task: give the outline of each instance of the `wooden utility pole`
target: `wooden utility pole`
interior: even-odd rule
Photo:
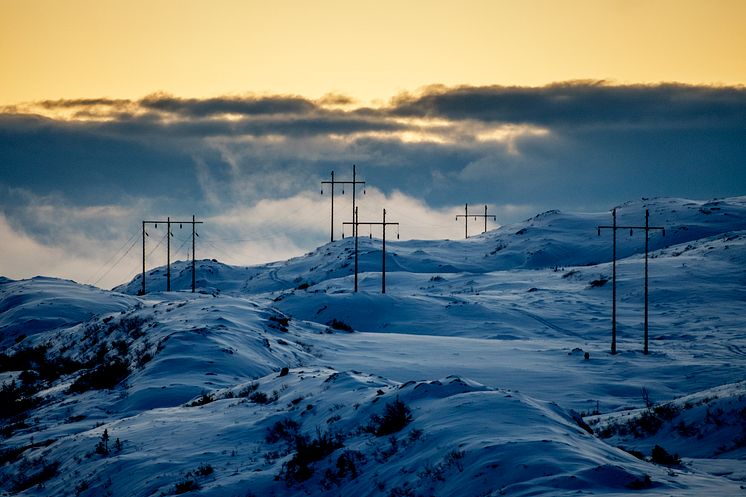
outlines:
[[[353,229],[356,234],[355,237],[355,292],[358,292],[358,247],[357,234],[359,225],[378,226],[382,226],[382,293],[386,293],[386,285],[385,281],[386,275],[386,227],[392,225],[396,225],[398,230],[399,222],[386,222],[386,209],[383,210],[382,222],[359,222],[356,210],[355,221],[353,222],[344,222],[343,227],[348,224],[353,225]],[[397,239],[399,238],[399,234],[397,230]]]
[[[487,232],[487,219],[491,218],[496,221],[496,215],[487,215],[487,205],[484,205],[484,214],[468,214],[468,204],[465,204],[465,215],[456,215],[456,220],[463,217],[465,221],[465,239],[468,238],[468,219],[470,216],[474,218],[475,221],[480,217],[484,218],[484,229],[483,233]]]
[[[352,204],[353,222],[355,217],[356,205],[356,189],[357,185],[365,185],[365,181],[357,181],[356,176],[356,165],[353,164],[353,177],[352,181],[335,181],[334,171],[331,172],[331,181],[321,181],[322,186],[321,193],[323,196],[324,190],[324,185],[330,185],[331,201],[331,216],[330,241],[334,242],[334,185],[343,185],[342,195],[344,192],[344,185],[352,185]]]
[[[646,208],[646,217],[645,226],[621,226],[616,224],[616,207],[612,211],[613,222],[611,226],[598,226],[597,228],[599,237],[602,229],[611,229],[613,233],[612,268],[612,334],[611,353],[616,355],[617,351],[616,326],[616,247],[617,241],[616,232],[620,229],[629,229],[632,236],[634,229],[641,229],[645,231],[645,235],[644,294],[645,303],[644,320],[644,354],[649,354],[648,343],[648,263],[649,241],[649,232],[652,230],[661,230],[665,237],[665,227],[653,227],[649,226],[649,210]]]
[[[171,291],[171,281],[170,260],[170,238],[173,236],[171,232],[170,223],[171,225],[170,216],[167,219],[167,286],[166,291],[169,292]]]
[[[158,220],[146,220],[142,221],[142,283],[141,294],[144,295],[146,291],[145,277],[146,271],[146,262],[145,239],[148,235],[146,231],[146,224],[152,224],[157,229],[158,223],[166,224],[167,228],[167,280],[166,291],[171,291],[170,245],[170,239],[172,235],[171,230],[171,224],[180,224],[178,225],[188,224],[192,224],[192,293],[196,292],[196,264],[195,253],[196,245],[195,238],[199,236],[196,230],[196,225],[204,223],[196,221],[196,217],[194,214],[191,221],[172,221],[169,216],[166,221]]]

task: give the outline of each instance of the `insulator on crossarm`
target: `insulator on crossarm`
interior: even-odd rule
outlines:
[[[183,229],[182,225],[180,222],[179,227],[181,229]]]
[[[629,233],[631,237],[633,235],[633,231],[631,228]]]
[[[601,232],[600,228],[597,229],[598,235],[599,237],[601,233]]]
[[[322,196],[324,192],[323,193],[323,188],[320,193]]]

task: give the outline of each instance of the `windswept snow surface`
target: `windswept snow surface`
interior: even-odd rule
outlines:
[[[618,354],[610,355],[611,233],[595,227],[612,223],[610,213],[580,214],[554,211],[462,241],[387,241],[387,293],[381,295],[381,240],[359,238],[360,291],[353,294],[354,240],[339,240],[296,259],[251,267],[236,267],[209,260],[197,261],[197,294],[190,294],[191,264],[177,261],[172,268],[174,292],[165,292],[164,267],[146,273],[147,294],[139,297],[140,277],[109,292],[49,278],[0,282],[3,401],[0,489],[10,495],[78,495],[153,496],[185,493],[221,496],[309,495],[464,496],[519,495],[743,495],[746,484],[746,323],[746,196],[706,202],[675,199],[632,201],[617,208],[619,224],[644,225],[644,208],[650,209],[650,224],[667,228],[650,236],[650,355],[642,354],[644,231],[618,232]],[[659,446],[672,458],[662,465]]]

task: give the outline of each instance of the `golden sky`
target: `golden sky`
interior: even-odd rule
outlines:
[[[648,83],[668,81],[696,84],[746,84],[746,1],[531,0],[459,1],[338,1],[48,0],[0,0],[0,105],[44,99],[105,97],[134,99],[160,90],[185,98],[247,93],[289,93],[315,98],[331,92],[347,94],[366,102],[386,100],[402,91],[412,91],[424,85],[542,85],[550,82],[579,79],[609,79],[619,83]]]

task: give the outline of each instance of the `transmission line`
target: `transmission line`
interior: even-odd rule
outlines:
[[[91,277],[85,280],[90,282],[98,275],[100,271],[104,270],[119,254],[127,245],[129,243],[136,237],[138,233],[134,232],[129,239],[122,243],[122,245],[115,251],[113,255],[96,270]],[[99,282],[100,278],[95,281]],[[97,283],[93,283],[94,286]]]
[[[114,264],[110,266],[108,270],[97,279],[93,284],[95,286],[115,268],[123,259],[133,249],[137,243],[137,240],[135,239],[128,249],[124,252]]]

